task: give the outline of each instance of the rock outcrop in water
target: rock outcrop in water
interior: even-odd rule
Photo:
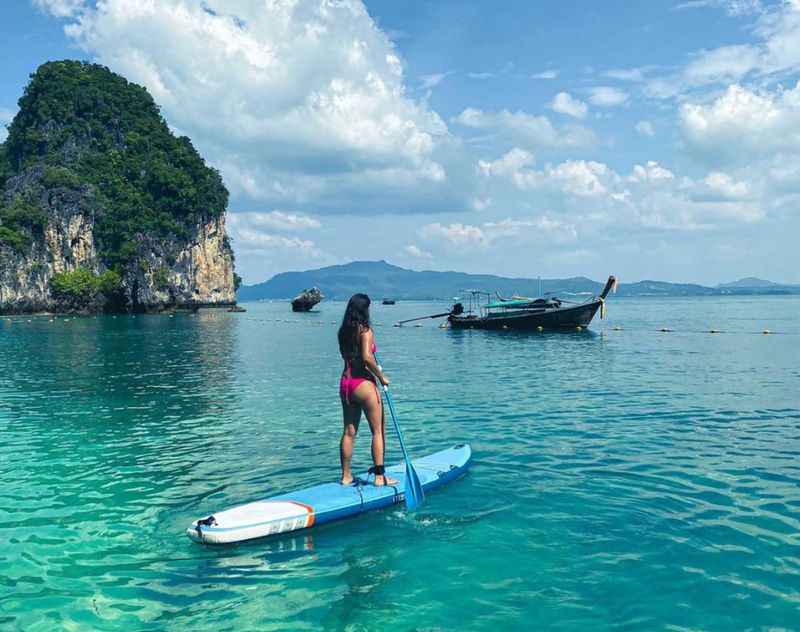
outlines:
[[[217,171],[207,167],[187,137],[173,137],[148,92],[103,67],[80,62],[66,61],[43,64],[31,78],[5,143],[0,144],[0,312],[73,311],[156,311],[180,307],[235,304],[235,276],[232,250],[226,233],[225,216],[228,194]]]
[[[298,312],[304,312],[309,311],[322,300],[324,296],[318,287],[313,287],[312,288],[303,290],[303,291],[292,299],[291,303],[293,311]]]

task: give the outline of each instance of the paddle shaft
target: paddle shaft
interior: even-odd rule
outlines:
[[[412,467],[405,445],[403,435],[398,422],[393,400],[391,394],[387,385],[382,385],[382,389],[386,395],[387,401],[392,419],[399,441],[402,453],[407,466],[410,468]],[[382,373],[382,368],[376,352],[373,354],[378,365]]]
[[[452,314],[452,310],[447,312],[426,316],[409,319],[398,321],[397,325],[402,325],[406,323],[427,319],[439,318],[440,317],[448,316]]]
[[[408,455],[403,436],[397,417],[392,396],[387,385],[383,385],[383,389],[386,396],[392,419],[399,441],[406,467],[405,494],[405,501],[407,508],[412,510],[421,504],[424,498],[424,493],[418,476]],[[374,354],[376,362],[380,363],[377,355]],[[379,363],[379,367],[382,373],[382,369]]]
[[[403,435],[398,423],[393,401],[388,386],[384,385],[383,389],[386,395],[388,405],[393,422],[399,441],[402,453],[407,466],[408,467],[412,467],[405,445]]]

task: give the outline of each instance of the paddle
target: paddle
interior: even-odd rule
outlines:
[[[398,422],[392,398],[388,386],[384,385],[383,389],[385,393],[393,422],[399,441],[406,467],[405,478],[405,505],[409,510],[413,510],[422,504],[424,498],[424,494],[421,483],[408,455],[404,442],[403,436]],[[375,360],[380,364],[376,353]]]
[[[441,317],[454,315],[457,316],[463,313],[464,309],[462,303],[456,303],[450,311],[427,316],[418,317],[404,320],[396,322],[396,325],[401,326],[407,323],[427,319],[439,318]]]

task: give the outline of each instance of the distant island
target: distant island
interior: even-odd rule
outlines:
[[[465,289],[476,289],[493,292],[498,291],[505,295],[519,294],[538,297],[540,285],[543,294],[556,294],[563,298],[595,294],[602,289],[603,283],[583,277],[552,279],[513,278],[457,272],[415,271],[390,264],[385,261],[359,261],[300,272],[282,272],[263,283],[242,286],[237,294],[239,301],[253,301],[269,299],[287,299],[304,287],[318,286],[329,299],[338,300],[348,299],[355,291],[364,291],[376,300],[386,297],[409,300],[448,300],[463,295]],[[783,285],[751,278],[715,287],[646,280],[634,283],[621,283],[618,290],[619,296],[710,296],[764,294],[800,294],[800,285]]]
[[[42,312],[157,311],[179,307],[234,304],[235,298],[234,256],[224,227],[228,193],[217,171],[207,166],[188,138],[173,136],[148,91],[104,67],[75,60],[43,63],[31,77],[4,143],[0,144],[0,313]]]

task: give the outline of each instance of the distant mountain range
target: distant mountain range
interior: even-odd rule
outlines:
[[[754,277],[747,277],[739,280],[727,283],[719,284],[717,288],[764,288],[781,287],[781,284],[775,283],[774,282]]]
[[[354,292],[365,292],[375,300],[384,298],[429,300],[434,299],[448,300],[463,295],[465,290],[476,289],[509,295],[516,294],[530,296],[551,293],[565,298],[599,293],[605,281],[596,281],[583,277],[552,279],[509,278],[492,275],[470,274],[460,272],[416,271],[402,268],[383,261],[358,261],[342,265],[330,266],[309,271],[280,273],[263,283],[241,286],[236,297],[241,302],[269,299],[288,299],[304,289],[317,285],[327,298],[335,300],[348,299]],[[752,277],[714,287],[646,280],[634,283],[621,283],[617,293],[622,296],[705,296],[761,294],[800,294],[800,285],[782,285]]]

